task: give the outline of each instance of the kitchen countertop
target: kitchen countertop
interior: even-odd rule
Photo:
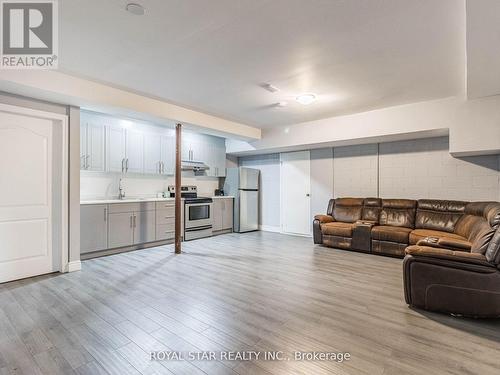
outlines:
[[[176,198],[160,198],[150,197],[148,198],[127,198],[122,200],[116,199],[95,199],[83,200],[79,203],[82,205],[105,204],[129,203],[153,202],[170,201],[174,201]],[[234,196],[213,196],[212,199],[234,198]],[[181,200],[185,200],[182,197]]]
[[[234,196],[213,196],[210,198],[215,199],[234,199]]]

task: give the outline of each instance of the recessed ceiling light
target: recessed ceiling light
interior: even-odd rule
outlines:
[[[145,10],[143,6],[139,4],[133,3],[129,3],[128,5],[127,3],[126,10],[129,12],[135,15],[143,15],[145,14]]]
[[[296,101],[304,105],[308,105],[312,103],[316,100],[316,95],[311,93],[306,93],[308,94],[302,94],[296,97]]]

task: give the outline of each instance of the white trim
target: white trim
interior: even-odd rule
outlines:
[[[69,133],[68,126],[68,116],[51,112],[36,110],[24,107],[5,104],[0,103],[0,111],[8,113],[55,121],[59,121],[62,126],[62,151],[59,156],[62,158],[61,163],[62,168],[61,175],[61,189],[62,193],[61,200],[61,210],[60,214],[61,220],[61,237],[60,272],[67,272],[69,255],[69,233],[68,210],[69,203],[68,200],[68,187],[69,183],[68,174],[68,159],[69,141],[68,137]]]
[[[259,226],[259,230],[269,232],[281,233],[281,229],[280,226],[261,225],[260,225]]]
[[[77,260],[79,261],[73,261],[68,263],[65,272],[71,272],[80,271],[81,269],[81,261]]]

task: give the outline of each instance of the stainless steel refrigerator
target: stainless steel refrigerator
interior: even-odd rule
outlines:
[[[224,194],[235,197],[234,206],[233,231],[237,232],[246,232],[258,230],[259,212],[259,182],[260,170],[243,167],[231,168],[227,169],[224,187]]]

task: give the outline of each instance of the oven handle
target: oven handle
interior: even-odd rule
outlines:
[[[186,206],[190,207],[197,206],[202,206],[207,205],[211,206],[213,203],[214,202],[209,203],[205,202],[207,203],[186,203]]]
[[[202,230],[212,229],[214,227],[211,225],[207,225],[205,226],[201,226],[190,228],[186,228],[185,230],[186,232],[190,232]]]

